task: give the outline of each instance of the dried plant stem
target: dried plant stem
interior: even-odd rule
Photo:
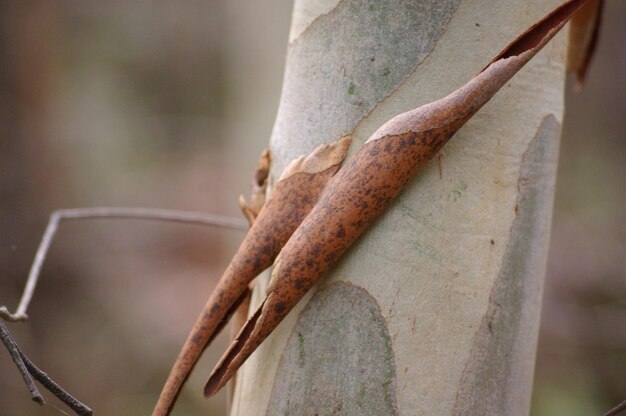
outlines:
[[[604,414],[603,416],[615,416],[621,413],[626,410],[626,400],[621,403]]]
[[[91,416],[93,413],[91,409],[67,392],[53,380],[44,372],[35,365],[25,354],[20,351],[20,355],[26,367],[31,375],[48,390],[72,409],[77,414],[81,416]]]
[[[4,322],[0,318],[0,338],[7,349],[16,366],[20,372],[31,395],[33,401],[41,405],[45,405],[45,400],[37,388],[32,378],[19,348],[11,336]]]
[[[21,373],[33,400],[42,406],[46,402],[34,383],[33,378],[39,382],[48,390],[73,410],[80,416],[90,416],[93,414],[92,410],[63,389],[44,372],[40,369],[21,351],[9,332],[3,320],[0,318],[0,338],[6,347],[16,365]]]
[[[162,209],[114,207],[93,207],[91,208],[65,209],[55,211],[51,214],[50,219],[39,246],[28,276],[26,284],[19,304],[15,312],[11,313],[6,306],[0,306],[0,317],[8,321],[23,321],[28,319],[27,310],[35,289],[42,266],[45,260],[50,246],[60,223],[65,220],[97,219],[101,218],[134,219],[163,221],[215,226],[247,231],[247,225],[245,221],[234,218],[205,213]]]

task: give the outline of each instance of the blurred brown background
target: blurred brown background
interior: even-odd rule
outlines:
[[[165,2],[7,0],[0,3],[0,303],[14,309],[49,213],[54,209],[84,206],[142,206],[192,210],[239,216],[236,198],[246,192],[259,153],[267,143],[278,103],[292,1],[196,0]],[[24,351],[55,379],[102,415],[148,414],[187,331],[242,236],[241,232],[196,226],[122,220],[66,223],[52,247],[26,323],[9,326]],[[626,228],[625,224],[626,134],[626,3],[617,0],[607,1],[599,48],[584,92],[568,95],[533,401],[533,415],[597,415],[626,398]],[[32,402],[6,351],[0,349],[0,415],[59,415],[68,410],[48,394],[49,407],[39,408]],[[227,343],[223,335],[201,361],[174,414],[225,414],[225,396],[203,401],[200,391],[206,376]]]

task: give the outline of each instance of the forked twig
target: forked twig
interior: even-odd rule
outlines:
[[[27,310],[33,295],[40,273],[43,264],[45,260],[50,246],[61,221],[68,220],[115,218],[122,219],[136,219],[165,221],[204,225],[216,226],[246,231],[248,227],[246,222],[235,218],[199,212],[144,208],[108,207],[95,207],[91,208],[66,209],[54,211],[51,215],[50,219],[34,258],[19,305],[14,313],[10,312],[6,306],[0,306],[0,317],[8,321],[23,321],[28,319]]]
[[[19,305],[14,313],[10,313],[6,306],[0,306],[0,339],[6,347],[21,374],[33,400],[41,405],[45,405],[45,401],[34,383],[33,377],[53,394],[75,411],[78,415],[83,416],[92,415],[92,410],[63,389],[44,372],[40,369],[21,351],[9,332],[3,320],[12,321],[23,321],[28,318],[27,309],[34,293],[43,264],[60,223],[65,220],[96,219],[108,218],[154,220],[216,226],[242,230],[247,230],[247,225],[245,221],[234,218],[198,212],[159,209],[141,208],[107,207],[85,208],[57,210],[52,213],[31,267]]]
[[[74,412],[80,416],[90,416],[94,413],[91,409],[74,397],[66,391],[33,363],[24,353],[20,351],[20,354],[23,361],[30,374],[49,391],[71,408]]]
[[[37,388],[33,380],[21,353],[18,346],[11,336],[3,320],[0,318],[0,338],[7,349],[16,366],[20,372],[27,387],[31,395],[32,400],[41,405],[45,405],[45,400]]]
[[[44,372],[40,369],[21,351],[9,332],[3,320],[0,318],[0,337],[10,354],[13,360],[21,373],[33,400],[41,405],[45,405],[45,400],[38,390],[32,378],[33,377],[39,382],[48,390],[73,410],[80,416],[90,416],[93,414],[92,410],[63,389]]]

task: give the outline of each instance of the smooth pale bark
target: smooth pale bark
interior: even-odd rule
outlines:
[[[562,32],[465,125],[430,165],[366,233],[315,290],[310,292],[239,371],[231,415],[366,414],[370,415],[473,414],[528,414],[550,222],[563,100],[565,38]],[[277,178],[291,159],[347,134],[353,134],[352,154],[382,124],[395,115],[440,98],[464,84],[525,29],[558,5],[559,1],[500,1],[474,0],[366,2],[298,0],[295,5],[281,102],[271,142],[272,161],[271,178]],[[266,282],[262,277],[253,297],[251,311],[263,297]]]

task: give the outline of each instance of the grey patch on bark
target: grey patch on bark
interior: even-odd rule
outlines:
[[[382,1],[343,0],[330,12],[316,19],[301,36],[290,45],[287,56],[287,63],[280,105],[270,145],[273,156],[273,172],[277,177],[289,162],[301,154],[307,154],[320,144],[334,141],[345,134],[351,133],[362,118],[401,84],[414,69],[431,52],[457,7],[460,0],[449,0],[444,2],[395,0]],[[292,145],[295,140],[299,146]]]
[[[532,370],[525,371],[521,367],[532,368],[532,363],[516,361],[511,357],[533,360],[535,349],[544,272],[537,264],[545,262],[552,207],[554,181],[560,131],[560,124],[552,114],[544,118],[523,157],[518,181],[519,191],[517,209],[518,213],[511,230],[511,235],[501,269],[490,294],[489,307],[475,336],[470,354],[466,363],[455,402],[453,415],[486,414],[527,415],[532,381]],[[512,403],[509,396],[519,389],[528,390],[527,403]]]
[[[385,321],[375,300],[365,289],[342,282],[336,282],[318,290],[302,312],[290,337],[280,361],[266,414],[270,416],[283,415],[353,415],[390,416],[397,415],[395,361],[390,338]]]

